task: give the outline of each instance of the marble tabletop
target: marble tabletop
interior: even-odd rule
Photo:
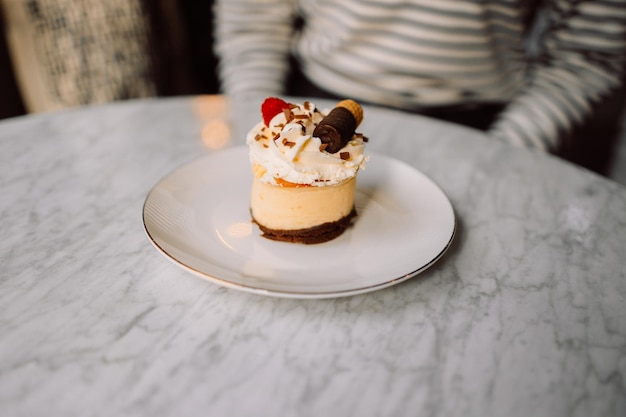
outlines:
[[[229,107],[221,96],[206,96],[130,101],[0,121],[0,416],[585,416],[626,416],[626,187],[550,156],[497,143],[478,132],[417,116],[367,106],[361,131],[370,138],[369,149],[406,161],[433,179],[447,193],[457,216],[457,234],[450,250],[433,267],[412,279],[383,290],[355,296],[320,300],[282,299],[236,291],[202,280],[169,261],[151,245],[142,225],[142,206],[149,190],[170,171],[208,153],[244,142],[241,133],[258,120],[258,102]]]

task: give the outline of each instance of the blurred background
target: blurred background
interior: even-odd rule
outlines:
[[[217,93],[216,61],[212,51],[212,0],[0,0],[0,118],[90,104],[143,97]]]
[[[0,0],[0,119],[85,105],[137,98],[205,94],[215,94],[220,91],[216,68],[217,60],[213,52],[212,0]],[[623,89],[603,103],[594,122],[580,134],[595,137],[590,146],[566,158],[626,185],[626,120],[624,113],[626,95]]]

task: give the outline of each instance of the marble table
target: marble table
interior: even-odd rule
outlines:
[[[224,147],[243,144],[241,133],[258,120],[257,103],[246,103],[232,110],[221,96],[206,96],[132,101],[15,118],[0,123],[0,416],[16,416],[626,416],[626,187],[550,156],[497,143],[478,132],[417,116],[369,107],[361,130],[371,138],[370,149],[409,163],[433,179],[450,196],[458,221],[456,238],[446,255],[425,272],[399,285],[362,295],[322,300],[302,300],[267,297],[224,288],[196,277],[166,259],[150,244],[142,225],[142,206],[149,190],[168,173],[187,162]]]

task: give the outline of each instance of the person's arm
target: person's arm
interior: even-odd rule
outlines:
[[[548,13],[549,25],[545,38],[544,51],[537,64],[530,68],[528,86],[522,94],[514,99],[491,129],[492,136],[519,145],[552,151],[557,150],[575,127],[581,124],[591,116],[594,105],[620,86],[625,63],[626,43],[626,0],[554,0]]]
[[[218,70],[222,92],[234,98],[257,97],[280,94],[284,91],[289,67],[288,57],[293,34],[294,6],[293,0],[218,0],[215,5],[215,50],[219,62]]]

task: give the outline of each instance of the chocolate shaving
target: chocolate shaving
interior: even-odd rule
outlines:
[[[294,116],[294,115],[290,108],[288,109],[286,108],[282,110],[285,116],[287,123],[289,123],[293,120]]]
[[[272,140],[276,141],[280,136],[280,133],[276,133],[273,137]]]
[[[340,154],[339,155],[342,160],[349,160],[350,158],[350,152],[340,152]]]
[[[297,144],[294,142],[289,141],[287,138],[283,138],[282,144],[291,148]]]
[[[254,139],[256,140],[254,141],[258,141],[264,138],[265,137],[259,134],[256,134]]]

